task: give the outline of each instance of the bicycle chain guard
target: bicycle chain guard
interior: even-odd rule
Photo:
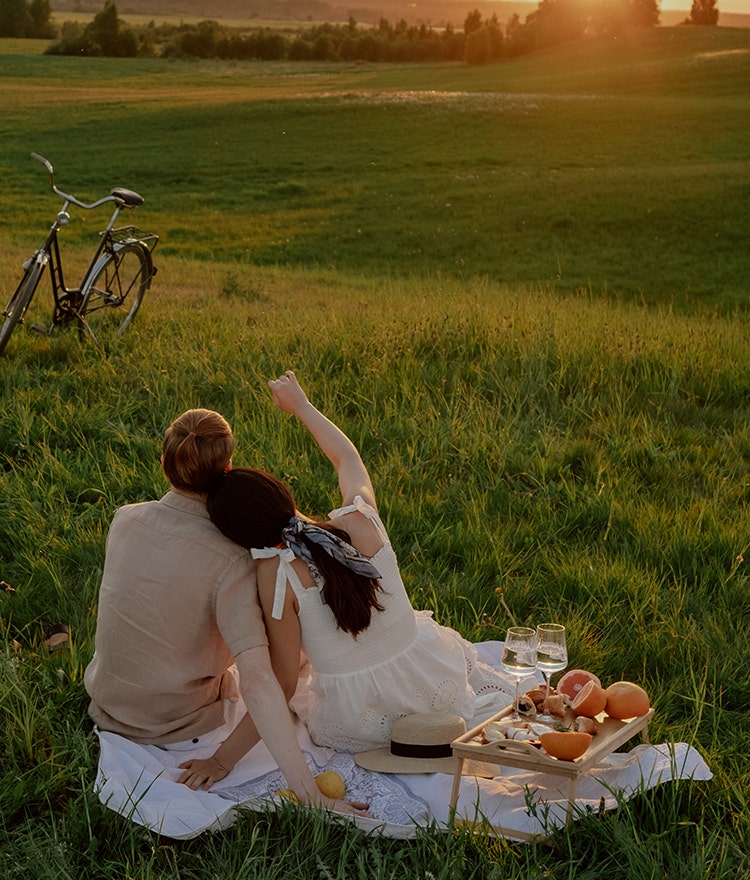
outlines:
[[[81,318],[78,312],[82,302],[81,292],[77,290],[72,290],[59,297],[55,307],[53,318],[53,325],[58,326],[63,326]]]

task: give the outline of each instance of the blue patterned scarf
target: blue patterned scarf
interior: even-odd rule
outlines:
[[[348,543],[326,529],[306,521],[295,515],[290,519],[288,525],[282,530],[282,541],[299,557],[306,561],[311,567],[311,572],[318,587],[322,586],[320,575],[315,565],[309,548],[301,538],[302,535],[322,548],[334,559],[347,568],[358,574],[368,578],[380,579],[380,573],[371,562]]]

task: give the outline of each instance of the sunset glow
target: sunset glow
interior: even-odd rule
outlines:
[[[717,4],[721,17],[721,13],[737,13],[750,15],[750,0],[718,0]],[[663,0],[659,5],[662,10],[689,10],[691,6],[691,0]]]

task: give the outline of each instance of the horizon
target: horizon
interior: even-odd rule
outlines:
[[[721,13],[746,14],[750,14],[750,0],[717,0],[717,5],[720,16],[719,21],[721,21]],[[691,0],[661,0],[659,5],[661,10],[668,11],[676,11],[686,10],[689,12],[692,5]]]
[[[750,0],[717,0],[717,6],[719,10],[719,23],[721,23],[721,17],[722,13],[731,14],[741,14],[750,15]],[[657,0],[659,7],[661,11],[684,11],[689,14],[692,4],[692,0]],[[538,5],[538,0],[521,0],[521,2],[527,2],[531,5]],[[498,2],[513,2],[513,0],[498,0]]]

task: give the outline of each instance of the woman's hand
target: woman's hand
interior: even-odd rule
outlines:
[[[214,757],[206,759],[192,759],[179,765],[179,769],[186,770],[177,781],[183,783],[193,790],[201,789],[207,790],[216,782],[226,777],[230,771],[221,765]]]
[[[298,418],[307,428],[337,472],[343,505],[348,505],[357,495],[377,510],[374,491],[369,475],[356,447],[343,431],[320,412],[308,399],[305,393],[299,385],[293,371],[289,370],[277,379],[268,382],[274,401],[278,407]]]
[[[287,371],[277,379],[267,382],[272,392],[274,401],[279,408],[291,414],[297,414],[301,408],[309,403],[305,393],[300,386],[293,371]]]

